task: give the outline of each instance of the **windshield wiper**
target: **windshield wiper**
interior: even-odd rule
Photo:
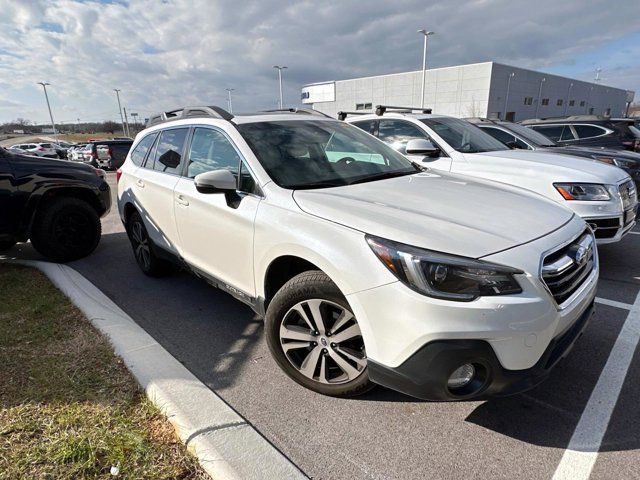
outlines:
[[[347,185],[343,182],[327,181],[320,181],[318,182],[313,182],[288,186],[284,188],[289,188],[297,190],[323,188],[337,187]]]
[[[348,183],[349,185],[361,183],[365,183],[371,181],[381,180],[386,179],[403,176],[410,175],[420,172],[418,171],[396,171],[394,172],[383,172],[378,174],[372,175],[352,181]]]

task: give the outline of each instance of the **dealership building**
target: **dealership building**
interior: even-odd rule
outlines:
[[[628,106],[633,100],[634,92],[608,86],[501,64],[492,62],[456,66],[426,70],[424,108],[431,108],[434,113],[460,117],[485,117],[517,121],[532,118],[585,114],[623,116]],[[422,91],[422,70],[418,71],[323,82],[306,85],[302,88],[302,103],[334,117],[340,111],[369,110],[379,104],[398,106],[420,107]]]

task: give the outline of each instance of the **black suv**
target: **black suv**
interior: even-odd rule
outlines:
[[[122,166],[133,143],[133,140],[104,140],[95,142],[88,144],[85,148],[85,157],[84,162],[89,164],[97,168],[104,168],[114,170]]]
[[[25,242],[30,239],[34,248],[44,256],[54,261],[64,262],[74,260],[90,254],[98,245],[101,234],[100,218],[108,213],[111,206],[110,188],[104,177],[104,172],[87,165],[37,157],[12,154],[0,147],[0,251],[9,250],[16,242]]]
[[[577,145],[603,147],[636,151],[640,151],[640,139],[631,127],[634,127],[634,119],[614,119],[607,117],[591,115],[577,115],[565,117],[523,120],[519,123],[535,130],[543,134],[561,145]]]
[[[536,130],[514,123],[504,121],[481,118],[469,118],[468,121],[474,124],[510,148],[516,149],[542,150],[550,153],[575,156],[618,166],[627,172],[635,182],[637,187],[640,188],[640,153],[616,149],[600,147],[575,145],[561,145]]]

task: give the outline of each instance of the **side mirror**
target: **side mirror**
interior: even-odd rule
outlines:
[[[177,152],[173,150],[169,150],[159,157],[158,160],[161,164],[168,168],[175,169],[180,165],[181,155]]]
[[[436,157],[440,155],[440,149],[434,145],[431,141],[424,139],[412,139],[407,142],[406,149],[406,153],[409,155],[422,155],[430,157]]]
[[[228,170],[216,170],[214,171],[206,172],[196,175],[194,179],[195,186],[198,192],[206,194],[235,192],[237,188],[237,182],[235,176]]]

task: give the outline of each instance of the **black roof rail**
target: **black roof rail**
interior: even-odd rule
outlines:
[[[232,114],[218,106],[192,106],[188,107],[184,107],[150,116],[146,126],[148,127],[169,121],[188,118],[217,118],[229,121],[235,117]]]
[[[377,105],[375,109],[376,115],[381,116],[387,111],[390,110],[401,113],[410,113],[415,111],[426,114],[432,114],[432,108],[418,107],[407,107],[384,105]]]
[[[313,109],[292,107],[293,108],[271,109],[261,111],[264,113],[286,113],[303,114],[321,116],[329,118],[333,118],[328,115],[322,112]]]
[[[346,119],[348,115],[364,115],[369,114],[372,112],[360,111],[339,111],[337,115],[337,118],[342,121]]]
[[[498,124],[499,120],[487,118],[485,117],[467,117],[463,119],[469,122],[474,124],[478,123],[485,123]]]

